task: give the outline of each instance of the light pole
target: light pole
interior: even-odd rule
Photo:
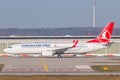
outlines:
[[[93,0],[93,27],[96,27],[96,0]]]

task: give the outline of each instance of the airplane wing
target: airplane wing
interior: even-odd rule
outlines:
[[[73,48],[71,47],[66,47],[68,48],[64,48],[53,50],[56,52],[63,53],[69,49]]]
[[[63,53],[69,49],[74,48],[77,46],[78,42],[78,40],[74,40],[73,42],[73,46],[69,47],[62,48],[53,50],[54,51],[55,51],[59,58],[60,57],[62,57],[59,55],[63,54],[65,54]]]

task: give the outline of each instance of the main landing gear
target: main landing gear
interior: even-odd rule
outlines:
[[[61,54],[59,54],[58,53],[57,58],[61,58]]]
[[[61,57],[61,52],[57,52],[57,58],[61,58],[62,56]]]

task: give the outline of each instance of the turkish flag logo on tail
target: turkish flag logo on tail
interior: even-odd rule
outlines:
[[[110,43],[110,41],[113,29],[114,25],[114,22],[109,22],[105,28],[104,28],[96,39],[93,39],[86,42],[90,43]]]

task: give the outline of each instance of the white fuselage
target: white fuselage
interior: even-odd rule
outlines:
[[[58,52],[62,50],[63,52],[63,53],[78,54],[85,53],[97,50],[103,48],[107,47],[105,46],[100,43],[80,43],[75,47],[72,48],[72,45],[74,44],[70,43],[28,43],[30,44],[24,43],[26,44],[17,44],[10,46],[12,47],[6,48],[5,47],[4,52],[9,53],[15,54],[28,53],[28,54],[33,53],[41,53],[46,51],[49,52]],[[64,48],[69,48],[63,51],[62,49],[66,49]]]

